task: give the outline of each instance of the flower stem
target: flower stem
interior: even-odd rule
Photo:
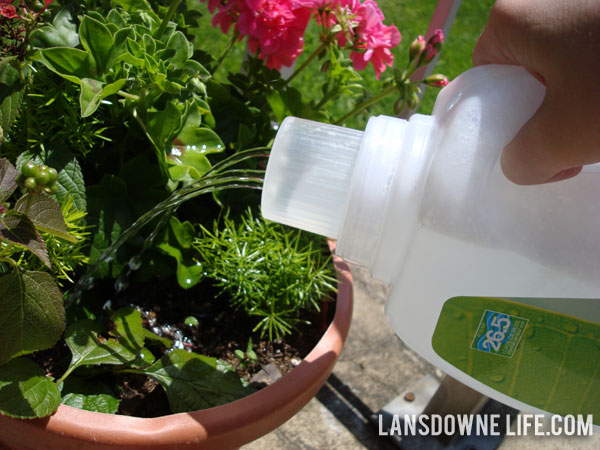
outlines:
[[[328,43],[326,42],[322,42],[320,46],[297,68],[287,80],[288,85],[315,57],[317,57],[320,52],[327,47]]]
[[[166,29],[167,26],[169,22],[175,13],[175,12],[177,8],[181,2],[181,0],[174,0],[168,10],[164,18],[163,19],[159,28],[156,35],[159,39]]]
[[[138,100],[139,102],[140,97],[134,94],[131,94],[125,91],[121,90],[117,91],[117,94],[123,97],[137,102]]]
[[[397,88],[395,85],[392,85],[387,88],[378,94],[364,101],[358,105],[351,111],[335,122],[334,123],[335,125],[339,125],[360,112],[366,108],[376,103],[380,100],[386,97],[395,92],[396,92]]]
[[[239,36],[238,32],[234,31],[232,37],[223,50],[216,63],[215,66],[212,71],[213,76],[217,71],[220,67],[228,54],[238,40]]]

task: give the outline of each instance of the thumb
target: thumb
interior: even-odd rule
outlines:
[[[597,161],[595,153],[597,144],[590,142],[590,131],[598,126],[590,122],[593,117],[574,99],[567,95],[555,93],[561,91],[548,88],[546,95],[540,107],[504,150],[500,160],[502,169],[506,177],[517,184],[530,185],[557,181],[575,176],[581,171],[582,165]]]

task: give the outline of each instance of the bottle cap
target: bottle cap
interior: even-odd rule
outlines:
[[[261,209],[263,216],[267,219],[295,227],[334,239],[338,237],[346,208],[354,165],[361,143],[363,132],[356,130],[288,116],[281,125],[274,142],[269,160],[263,188]]]

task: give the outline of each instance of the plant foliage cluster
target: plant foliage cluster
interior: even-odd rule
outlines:
[[[412,107],[418,87],[408,77],[439,50],[440,35],[414,41],[408,66],[382,82],[385,90],[359,103],[345,117],[331,118],[325,105],[362,90],[358,68],[366,66],[368,49],[362,47],[360,19],[377,13],[374,0],[353,3],[357,11],[335,9],[344,24],[324,21],[320,47],[294,72],[319,59],[322,71],[328,74],[321,100],[308,102],[276,69],[284,56],[267,52],[269,40],[250,35],[248,45],[257,51],[246,58],[241,73],[215,77],[232,47],[240,40],[240,28],[235,24],[230,43],[218,58],[201,50],[202,43],[191,44],[194,31],[208,22],[184,1],[153,0],[1,0],[0,5],[0,147],[0,414],[28,418],[48,416],[62,403],[96,411],[115,413],[120,405],[114,387],[104,383],[105,375],[130,373],[152,377],[164,388],[173,412],[210,407],[238,398],[251,391],[228,364],[207,356],[172,348],[174,344],[142,327],[141,313],[130,307],[113,310],[87,293],[98,280],[114,284],[114,291],[135,291],[135,285],[174,276],[182,290],[218,287],[232,307],[245,311],[259,335],[279,340],[306,318],[301,311],[315,311],[334,291],[335,278],[321,239],[257,219],[258,196],[255,189],[261,185],[265,157],[276,132],[275,124],[288,115],[340,123],[384,96],[396,93]],[[71,360],[62,373],[45,374],[30,354],[57,345],[70,349]],[[395,43],[400,35],[379,20],[368,30],[384,47],[373,49],[380,63],[391,64],[386,35]],[[257,21],[264,19],[265,0],[254,3]],[[240,358],[245,365],[254,359],[251,344]],[[306,2],[305,8],[320,8],[328,2]],[[443,86],[443,77],[423,81]],[[303,13],[304,21],[324,16]],[[228,2],[210,2],[213,9]],[[340,26],[347,38],[340,39]]]

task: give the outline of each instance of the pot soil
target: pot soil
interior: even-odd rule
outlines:
[[[278,427],[299,411],[318,391],[328,378],[339,355],[349,330],[352,313],[352,281],[348,266],[339,259],[333,258],[338,274],[338,293],[333,321],[315,347],[296,368],[274,383],[240,400],[217,407],[199,411],[175,414],[153,418],[144,418],[96,413],[61,405],[55,414],[43,419],[26,420],[14,419],[0,415],[0,441],[13,450],[58,450],[81,449],[107,450],[130,449],[166,450],[187,449],[213,449],[224,450],[237,448],[266,434]]]

